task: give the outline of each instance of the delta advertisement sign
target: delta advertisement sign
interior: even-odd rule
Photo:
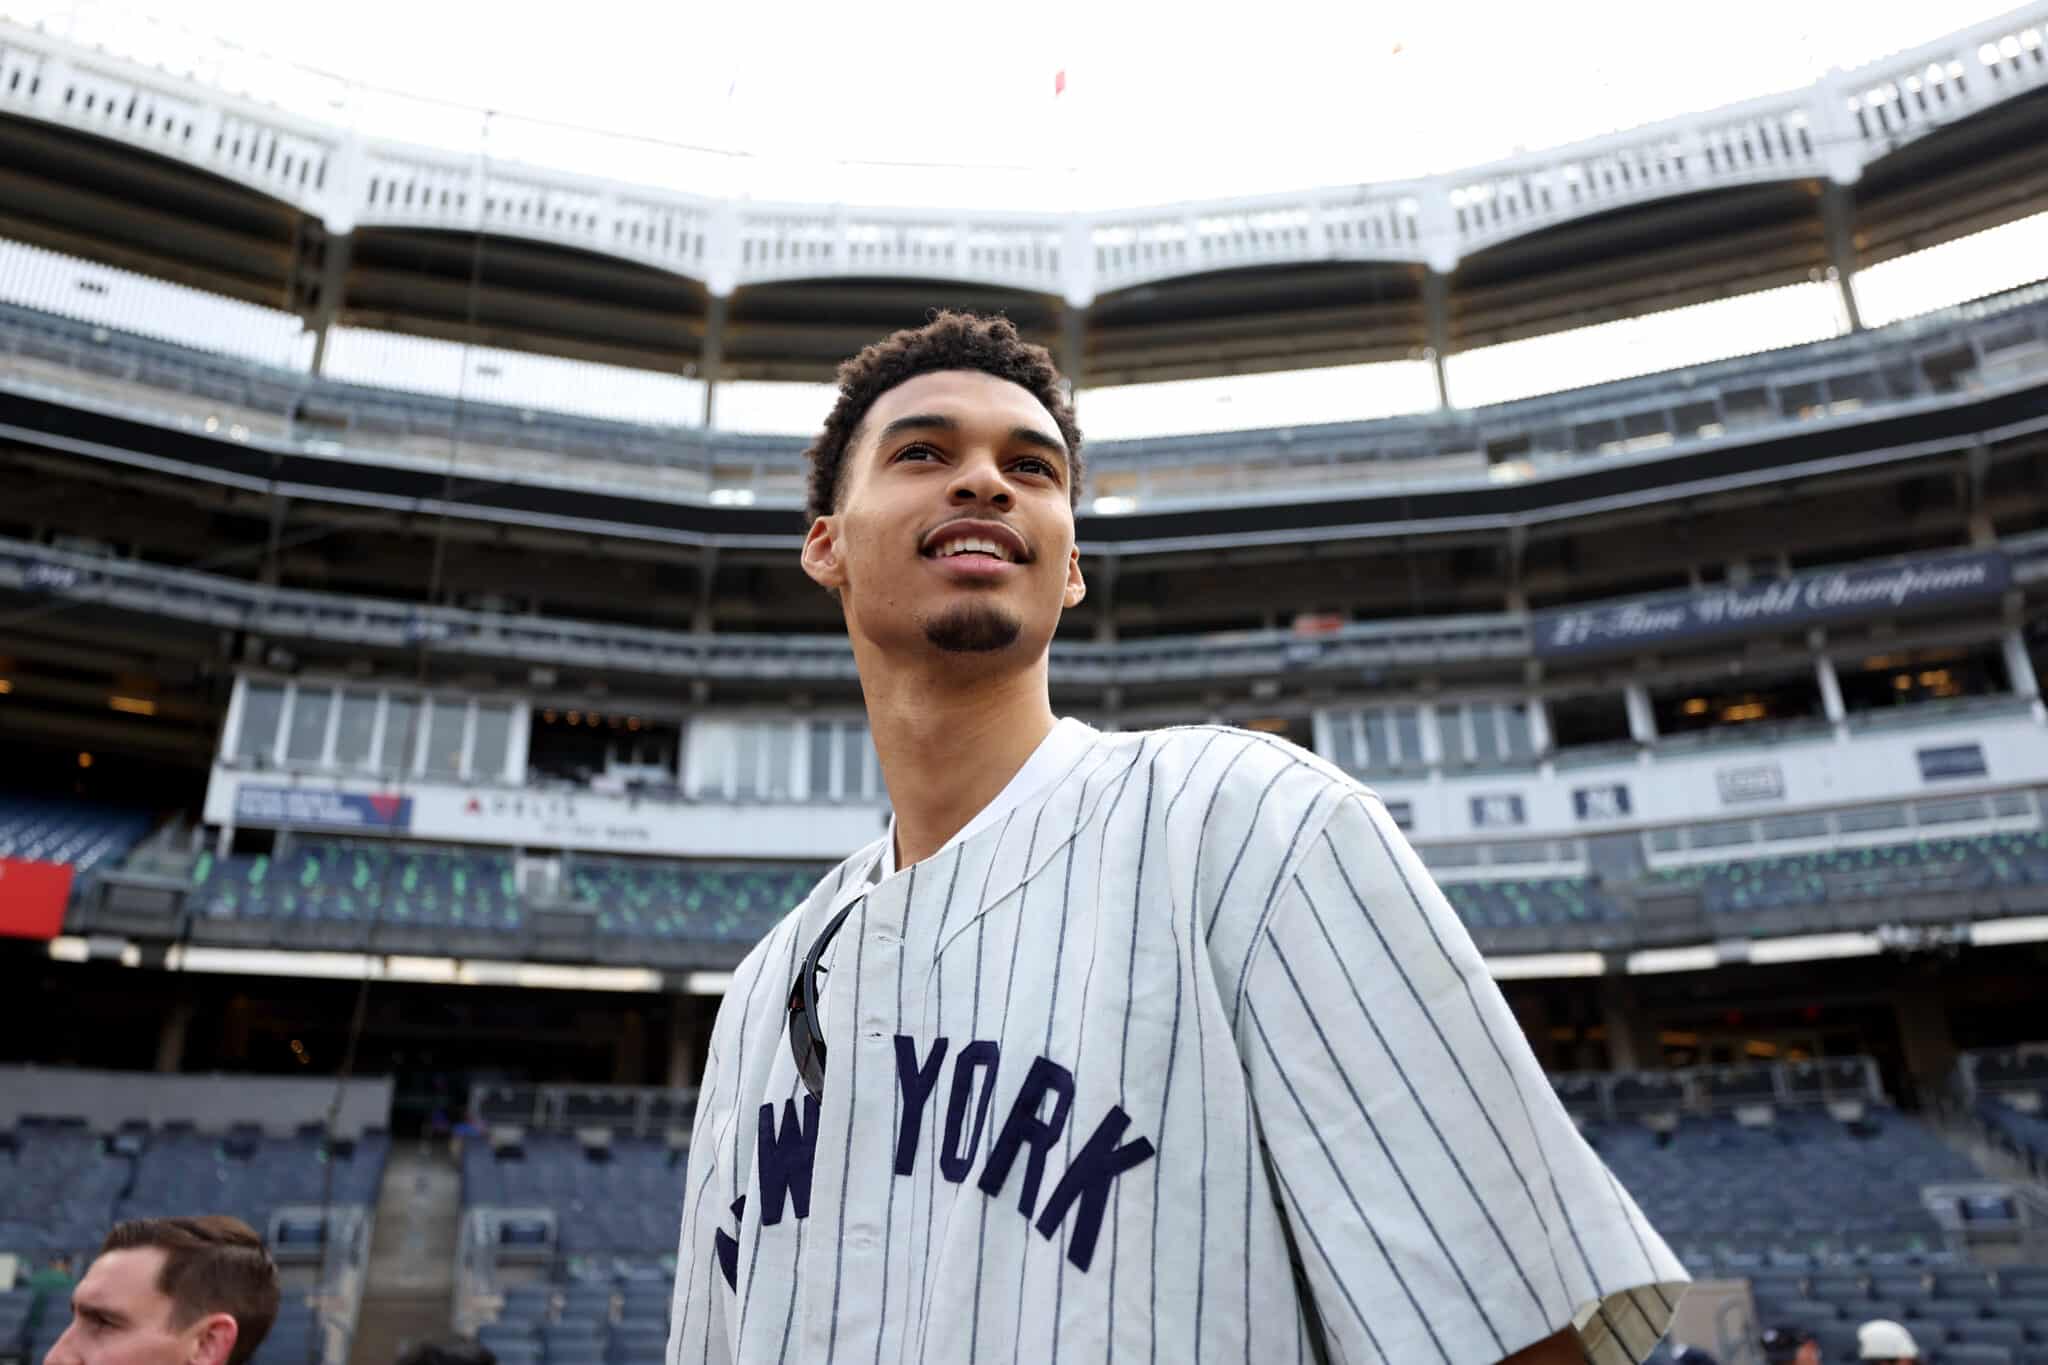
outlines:
[[[1534,622],[1534,652],[1540,657],[1559,657],[1690,642],[1715,636],[1753,630],[1794,628],[1844,619],[1914,611],[1997,597],[2011,584],[2009,564],[2003,552],[1993,550],[1899,563],[1830,570],[1769,582],[1663,594],[1610,605],[1539,613]]]
[[[207,798],[208,823],[338,834],[352,833],[543,849],[569,849],[688,857],[839,858],[875,839],[887,815],[877,806],[776,803],[738,805],[667,800],[597,792],[551,792],[478,788],[454,784],[408,784],[402,794],[343,779],[288,785],[218,767]]]

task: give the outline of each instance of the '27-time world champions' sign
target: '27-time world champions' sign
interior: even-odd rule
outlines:
[[[1540,657],[1556,657],[1698,641],[1721,634],[1812,625],[1835,620],[1924,609],[2002,594],[2011,578],[2004,553],[1993,550],[1816,572],[1765,582],[1661,594],[1620,603],[1539,613],[1533,622],[1534,651]]]

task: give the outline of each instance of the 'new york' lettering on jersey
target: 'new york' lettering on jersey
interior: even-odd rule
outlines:
[[[1336,1361],[1484,1363],[1574,1325],[1594,1365],[1641,1361],[1666,1328],[1686,1273],[1563,1111],[1458,919],[1371,791],[1293,745],[1219,726],[1086,736],[1057,780],[995,823],[878,882],[879,842],[846,861],[740,965],[715,1027],[690,1148],[669,1362],[1278,1361],[1313,1359],[1316,1333]],[[837,907],[858,902],[829,954],[822,1022],[830,1056],[822,1103],[802,1086],[788,1051],[786,995],[805,951]]]

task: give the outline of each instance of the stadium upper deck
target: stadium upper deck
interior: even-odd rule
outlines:
[[[1853,319],[1856,271],[2028,212],[2043,190],[2043,8],[2033,6],[1799,90],[1428,180],[1090,214],[962,212],[715,200],[679,187],[598,180],[557,167],[456,154],[360,136],[27,30],[0,26],[0,155],[5,235],[300,315],[312,333],[317,368],[331,328],[352,325],[605,361],[707,381],[820,380],[857,344],[939,302],[1003,309],[1059,350],[1066,371],[1085,385],[1447,356],[1607,319],[1834,277]]]

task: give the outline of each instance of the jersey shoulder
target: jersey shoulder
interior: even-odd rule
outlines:
[[[1114,739],[1141,745],[1154,756],[1154,778],[1180,801],[1201,800],[1225,818],[1208,823],[1242,826],[1246,820],[1287,826],[1289,812],[1298,816],[1306,806],[1330,806],[1347,794],[1371,794],[1370,789],[1321,756],[1273,735],[1224,725],[1195,725],[1117,735]]]
[[[828,900],[843,886],[848,878],[859,874],[878,853],[881,840],[877,839],[857,850],[821,877],[795,906],[791,907],[747,953],[735,968],[727,998],[745,1001],[776,974],[765,970],[768,963],[780,964],[787,956],[789,936],[799,933],[807,914],[823,901]],[[771,985],[778,994],[786,988],[786,982]]]

